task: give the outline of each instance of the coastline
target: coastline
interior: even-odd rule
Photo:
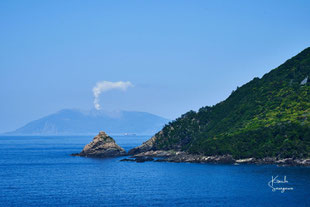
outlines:
[[[281,158],[271,157],[259,158],[261,159],[251,157],[251,158],[238,159],[234,159],[231,155],[225,155],[207,156],[203,155],[191,154],[181,151],[174,151],[170,150],[170,151],[159,150],[142,152],[135,154],[129,157],[134,159],[125,159],[122,161],[135,161],[136,158],[140,163],[144,158],[146,162],[147,161],[153,161],[153,160],[149,158],[158,158],[154,160],[156,162],[172,162],[179,163],[183,162],[194,163],[202,163],[225,164],[231,164],[235,165],[244,164],[256,164],[260,165],[265,164],[272,164],[280,166],[310,166],[310,158],[306,159],[292,158]]]

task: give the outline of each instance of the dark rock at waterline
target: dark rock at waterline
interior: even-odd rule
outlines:
[[[134,160],[137,162],[144,162],[149,161],[153,161],[155,160],[151,157],[138,157]]]
[[[136,157],[132,158],[128,159],[130,158],[126,158],[119,161],[124,161],[139,162],[140,163],[149,161],[153,161],[155,160],[151,157]]]
[[[137,160],[133,159],[131,159],[125,158],[119,161],[124,161],[135,162]]]
[[[100,158],[113,157],[122,156],[126,155],[126,154],[125,150],[115,143],[115,141],[112,137],[108,136],[105,132],[101,131],[100,131],[98,135],[93,138],[93,141],[86,145],[82,151],[82,152],[74,154],[71,155],[73,156],[94,157]]]

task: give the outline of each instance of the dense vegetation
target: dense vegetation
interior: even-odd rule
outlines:
[[[259,158],[268,156],[279,157],[310,157],[310,86],[309,82],[303,85],[300,83],[308,76],[310,76],[310,48],[307,48],[299,54],[272,71],[260,78],[256,78],[234,91],[226,100],[211,107],[203,107],[197,112],[191,111],[165,126],[161,132],[156,134],[155,149],[183,150],[195,154],[216,155],[231,154],[236,158],[255,157]]]

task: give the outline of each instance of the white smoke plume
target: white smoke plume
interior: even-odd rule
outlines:
[[[94,87],[92,91],[93,91],[94,99],[94,107],[98,110],[102,109],[99,103],[99,98],[100,94],[107,91],[116,89],[119,90],[126,91],[128,87],[133,87],[133,85],[131,82],[127,81],[127,82],[120,81],[116,82],[102,81],[101,82],[97,82],[96,86]]]

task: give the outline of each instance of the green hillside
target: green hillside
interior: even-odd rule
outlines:
[[[165,126],[161,132],[156,134],[155,144],[153,149],[176,150],[182,150],[193,154],[216,155],[230,154],[237,158],[253,157],[260,158],[269,156],[276,157],[294,157],[299,158],[306,157],[310,157],[310,83],[300,84],[307,76],[310,76],[310,49],[309,47],[296,56],[288,60],[282,65],[260,78],[256,78],[234,91],[226,100],[211,107],[203,107],[197,112],[191,111]]]

